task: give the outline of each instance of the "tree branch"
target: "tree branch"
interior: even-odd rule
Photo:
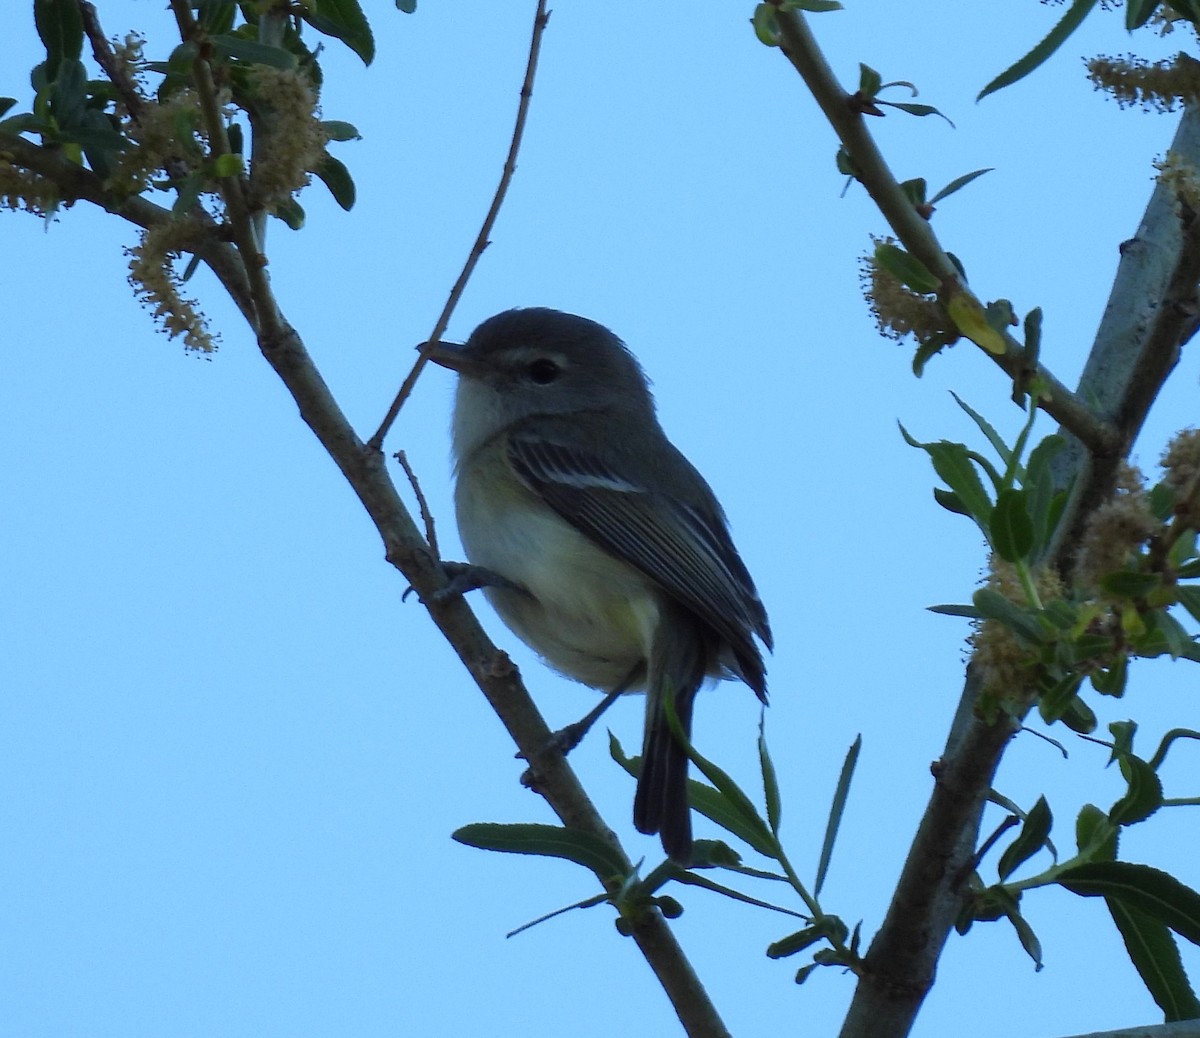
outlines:
[[[1070,392],[1039,366],[1037,374],[1050,388],[1050,398],[1038,405],[1060,422],[1074,446],[1056,473],[1060,487],[1073,482],[1072,512],[1063,526],[1077,533],[1092,508],[1111,493],[1115,471],[1128,452],[1197,318],[1196,286],[1200,276],[1200,220],[1186,207],[1181,220],[1170,192],[1158,184],[1136,239],[1127,245],[1105,319],[1076,394]],[[1035,698],[1028,693],[1023,709],[990,725],[974,714],[981,678],[969,664],[962,697],[941,758],[934,766],[935,785],[884,920],[871,945],[842,1030],[843,1038],[897,1038],[908,1033],[934,978],[936,965],[961,908],[965,882],[970,873],[985,800],[1006,745]],[[908,251],[946,285],[965,291],[958,273],[928,224],[916,211],[892,175],[857,111],[851,108],[800,14],[778,11],[784,53],[800,73],[844,145],[860,179]],[[1194,168],[1200,168],[1200,134],[1196,113],[1187,110],[1173,148]],[[1014,379],[1024,366],[1024,349],[1006,336],[1007,351],[992,358]],[[1068,571],[1075,541],[1069,533],[1055,543],[1046,564]]]
[[[428,341],[436,343],[445,332],[452,314],[481,256],[488,245],[490,235],[516,169],[516,160],[520,147],[530,104],[542,38],[550,16],[546,9],[546,0],[538,0],[534,21],[525,75],[520,92],[520,99],[509,149],[502,171],[502,175],[491,204],[463,268],[452,289]],[[383,441],[412,390],[417,379],[427,362],[426,355],[422,352],[406,377],[380,426],[367,443],[371,450],[381,450]]]
[[[1061,553],[1063,544],[1076,543],[1089,512],[1111,491],[1117,467],[1127,455],[1162,384],[1178,362],[1182,346],[1195,331],[1198,307],[1197,286],[1200,281],[1200,222],[1195,211],[1181,199],[1169,178],[1159,178],[1134,237],[1122,244],[1120,265],[1097,334],[1080,380],[1078,394],[1092,400],[1097,413],[1111,420],[1120,434],[1119,450],[1092,454],[1065,428],[1069,448],[1055,460],[1058,485],[1067,486],[1070,473],[1084,473],[1078,480],[1052,552]],[[1184,168],[1200,172],[1200,109],[1190,105],[1184,112],[1169,150]]]
[[[464,600],[437,601],[433,593],[446,584],[440,563],[426,544],[389,475],[382,453],[365,445],[352,428],[299,337],[280,312],[265,273],[266,257],[262,255],[238,177],[226,177],[220,181],[229,224],[201,217],[196,241],[184,244],[204,260],[231,295],[256,335],[261,352],[294,398],[300,414],[354,490],[379,532],[387,559],[409,581],[516,743],[536,778],[538,790],[565,826],[592,834],[608,843],[628,875],[634,868],[617,839],[595,809],[561,752],[508,657],[492,644]],[[634,940],[664,988],[689,1037],[724,1038],[729,1034],[663,916],[655,907],[626,920]],[[173,221],[172,212],[141,197],[116,198],[94,173],[68,160],[58,149],[0,133],[0,155],[52,182],[63,200],[87,201],[146,230]],[[228,153],[228,141],[202,39],[199,56],[193,66],[213,158]],[[170,0],[184,39],[198,31],[187,0]],[[498,193],[472,256],[471,267],[481,251],[504,192]],[[504,186],[511,178],[524,114],[523,110],[505,169]],[[535,49],[521,95],[524,111],[536,56]],[[443,317],[447,317],[470,271],[465,269]],[[540,0],[535,32],[539,37],[547,16]],[[222,239],[231,235],[236,248]]]
[[[820,50],[805,19],[798,12],[776,12],[781,34],[781,49],[804,80],[853,162],[858,178],[909,253],[919,260],[943,285],[942,295],[962,293],[982,310],[983,305],[964,283],[958,269],[940,244],[928,220],[919,214],[897,181],[868,130],[862,115],[848,103],[850,95],[841,87]],[[1039,399],[1039,406],[1094,451],[1102,454],[1119,448],[1119,434],[1039,363],[1031,372],[1046,386],[1047,394]],[[1026,378],[1030,373],[1023,345],[1004,333],[1005,351],[1002,355],[984,351],[1013,380]]]

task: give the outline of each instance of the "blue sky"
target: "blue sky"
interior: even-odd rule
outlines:
[[[192,283],[223,343],[210,362],[159,336],[124,282],[132,228],[80,204],[51,225],[6,212],[0,234],[0,297],[4,305],[0,688],[0,982],[3,1037],[500,1034],[531,1024],[575,1035],[676,1033],[670,1006],[605,909],[571,913],[507,941],[508,929],[593,892],[587,875],[562,863],[484,854],[452,843],[449,832],[471,820],[550,820],[544,805],[518,785],[511,745],[445,644],[387,564],[372,526],[209,278]],[[965,626],[925,607],[969,598],[983,570],[984,550],[968,523],[933,506],[928,461],[899,438],[897,419],[922,440],[978,436],[947,393],[953,388],[1011,437],[1021,423],[1002,375],[975,349],[960,345],[914,380],[907,348],[879,338],[860,298],[857,260],[883,226],[861,189],[841,194],[833,137],[782,56],[755,41],[746,4],[696,5],[669,15],[630,3],[561,5],[552,16],[518,174],[488,250],[450,327],[454,337],[510,305],[549,305],[597,318],[626,339],[653,378],[663,424],[720,495],[776,630],[767,729],[785,793],[785,837],[810,877],[838,767],[857,733],[865,745],[823,903],[873,933],[903,859],[961,686]],[[871,124],[898,173],[940,185],[981,166],[996,169],[940,206],[934,225],[981,295],[1045,310],[1044,361],[1069,385],[1081,370],[1124,240],[1134,233],[1175,117],[1121,111],[1084,81],[1080,55],[1131,50],[1118,15],[1098,16],[1033,78],[975,105],[978,89],[1042,36],[1060,12],[1041,5],[859,4],[813,21],[835,70],[852,85],[859,60],[918,87],[957,124],[893,115]],[[305,195],[307,229],[270,228],[270,272],[281,303],[360,433],[373,431],[446,297],[490,199],[509,138],[533,5],[463,2],[403,14],[370,3],[379,55],[369,70],[336,43],[325,50],[324,116],[355,122],[364,140],[336,146],[358,181],[359,206],[344,215],[318,185]],[[1157,1020],[1101,906],[1060,893],[1035,893],[1024,906],[1044,945],[1046,969],[1038,975],[1004,924],[951,940],[916,1035],[993,1035],[1074,1033]],[[762,956],[789,922],[687,890],[677,932],[734,1034],[835,1029],[853,988],[833,971],[794,988],[794,967]],[[1066,847],[1075,810],[1089,798],[1106,807],[1121,791],[1099,748],[1069,740],[1069,762],[1042,740],[1021,736],[1008,755],[998,788],[1025,806],[1047,791]],[[436,513],[445,555],[458,557],[448,485],[449,372],[428,370],[388,442],[407,451]],[[758,711],[751,692],[730,683],[698,703],[696,744],[752,786]],[[1140,666],[1127,699],[1097,704],[1103,722],[1137,716],[1147,740],[1194,717],[1195,676],[1180,666]],[[610,761],[602,734],[572,755],[585,782],[634,855],[658,853],[628,822],[633,783]],[[1123,852],[1200,885],[1190,819],[1162,818],[1129,832]],[[552,725],[576,719],[595,699],[544,669],[479,602],[483,622],[518,663]],[[26,3],[0,9],[0,92],[22,97],[39,48]],[[1197,362],[1186,355],[1136,451],[1151,470],[1170,431],[1195,421]],[[109,35],[140,27],[155,58],[169,51],[169,21],[159,2],[114,0],[97,5]],[[629,750],[639,744],[642,703],[629,699],[606,718]],[[1174,795],[1196,794],[1186,746],[1164,774]]]

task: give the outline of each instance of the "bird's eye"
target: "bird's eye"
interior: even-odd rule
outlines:
[[[539,385],[546,385],[555,381],[561,373],[561,368],[554,360],[547,358],[539,358],[528,364],[527,373],[531,381]]]

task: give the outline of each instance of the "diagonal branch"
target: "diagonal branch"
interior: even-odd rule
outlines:
[[[956,266],[941,246],[928,220],[919,214],[895,178],[865,124],[862,114],[849,103],[850,96],[836,79],[802,14],[778,10],[782,52],[798,71],[851,158],[859,179],[906,249],[924,265],[945,288],[972,301],[981,312],[984,307],[965,284]],[[1119,447],[1119,437],[1115,430],[1039,363],[1033,372],[1047,389],[1038,406],[1075,434],[1091,450],[1104,453]],[[1005,353],[987,355],[1014,380],[1027,378],[1030,373],[1023,345],[1004,333]]]
[[[1051,387],[1050,399],[1040,406],[1060,422],[1074,445],[1056,476],[1061,487],[1073,482],[1072,510],[1062,527],[1077,534],[1092,508],[1111,493],[1115,469],[1126,456],[1196,320],[1200,257],[1200,219],[1185,205],[1181,217],[1171,190],[1159,183],[1135,239],[1126,245],[1106,316],[1077,392],[1072,394],[1040,367],[1038,373]],[[962,905],[964,881],[970,872],[987,791],[1019,716],[989,723],[974,715],[980,675],[969,665],[964,691],[943,755],[934,767],[935,785],[886,916],[865,958],[865,965],[842,1030],[843,1038],[894,1038],[907,1034],[933,981],[937,962]],[[907,249],[945,283],[962,282],[929,226],[901,191],[857,112],[852,110],[800,15],[778,12],[784,52],[799,71],[847,149],[863,183]],[[1200,116],[1187,110],[1173,148],[1185,164],[1200,169]],[[1056,543],[1046,564],[1068,571],[1075,541],[1069,533]],[[1015,378],[1024,362],[1022,347],[1010,341],[1007,353],[992,359]]]
[[[221,183],[228,223],[219,225],[209,218],[199,220],[196,238],[183,244],[202,258],[230,293],[255,334],[261,351],[294,398],[300,413],[358,496],[380,534],[387,560],[404,574],[511,735],[536,778],[538,790],[565,826],[592,834],[609,844],[629,876],[635,870],[617,839],[596,810],[560,751],[509,658],[490,642],[468,605],[460,599],[438,602],[433,593],[446,583],[439,561],[427,545],[391,479],[382,453],[365,445],[349,423],[300,338],[280,312],[265,271],[265,263],[238,177],[225,177]],[[626,921],[628,931],[667,993],[688,1035],[698,1038],[726,1038],[728,1032],[660,911],[649,907]],[[68,160],[59,150],[0,132],[0,157],[53,182],[62,200],[87,201],[147,230],[172,222],[172,212],[143,198],[117,198],[94,173]],[[213,158],[228,152],[228,141],[203,45],[193,68]],[[170,0],[185,40],[198,31],[187,0]],[[539,1],[537,34],[545,24],[544,0]],[[505,180],[511,179],[515,147],[506,165]],[[475,260],[486,243],[486,227],[475,250]],[[612,878],[609,893],[614,895],[622,877]],[[522,95],[526,105],[532,62]],[[494,220],[501,194],[488,217]],[[460,293],[469,269],[455,288]]]

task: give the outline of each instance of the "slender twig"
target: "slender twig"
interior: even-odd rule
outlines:
[[[525,75],[520,92],[520,99],[509,149],[495,194],[463,268],[452,289],[427,342],[436,343],[445,332],[452,314],[480,258],[490,242],[490,235],[516,169],[516,164],[532,95],[542,37],[550,16],[546,9],[546,0],[538,0],[533,26]],[[374,451],[381,450],[383,441],[412,390],[427,361],[427,356],[423,351],[406,377],[378,429],[367,443],[367,448]]]
[[[95,6],[87,0],[79,0],[79,8],[85,32],[91,45],[94,59],[116,88],[130,115],[135,121],[140,121],[146,102],[137,85],[123,65],[117,60],[114,50],[103,32]]]
[[[849,103],[850,95],[842,88],[820,50],[805,19],[799,13],[779,11],[777,17],[781,32],[781,49],[804,80],[853,162],[858,178],[907,250],[953,293],[962,293],[982,310],[983,305],[963,281],[960,273],[938,240],[928,220],[920,215],[896,179],[866,126],[860,110]],[[1119,436],[1109,423],[1098,417],[1086,404],[1039,363],[1032,372],[1046,390],[1039,398],[1039,407],[1072,432],[1093,451],[1104,454],[1119,446]],[[984,352],[1013,379],[1028,379],[1030,372],[1023,345],[1004,333],[1005,353]]]
[[[245,270],[255,308],[254,329],[259,337],[272,341],[286,333],[265,269],[267,261],[260,248],[241,180],[237,175],[216,178],[227,210],[230,230]],[[203,44],[192,64],[202,116],[209,142],[210,158],[215,161],[232,152],[223,116],[221,112],[211,66]],[[189,0],[169,0],[182,38],[202,44],[199,27],[192,13]]]
[[[413,490],[425,529],[426,541],[434,557],[440,559],[441,555],[436,534],[435,522],[417,476],[410,463],[404,450],[398,450],[394,456],[404,471]]]

